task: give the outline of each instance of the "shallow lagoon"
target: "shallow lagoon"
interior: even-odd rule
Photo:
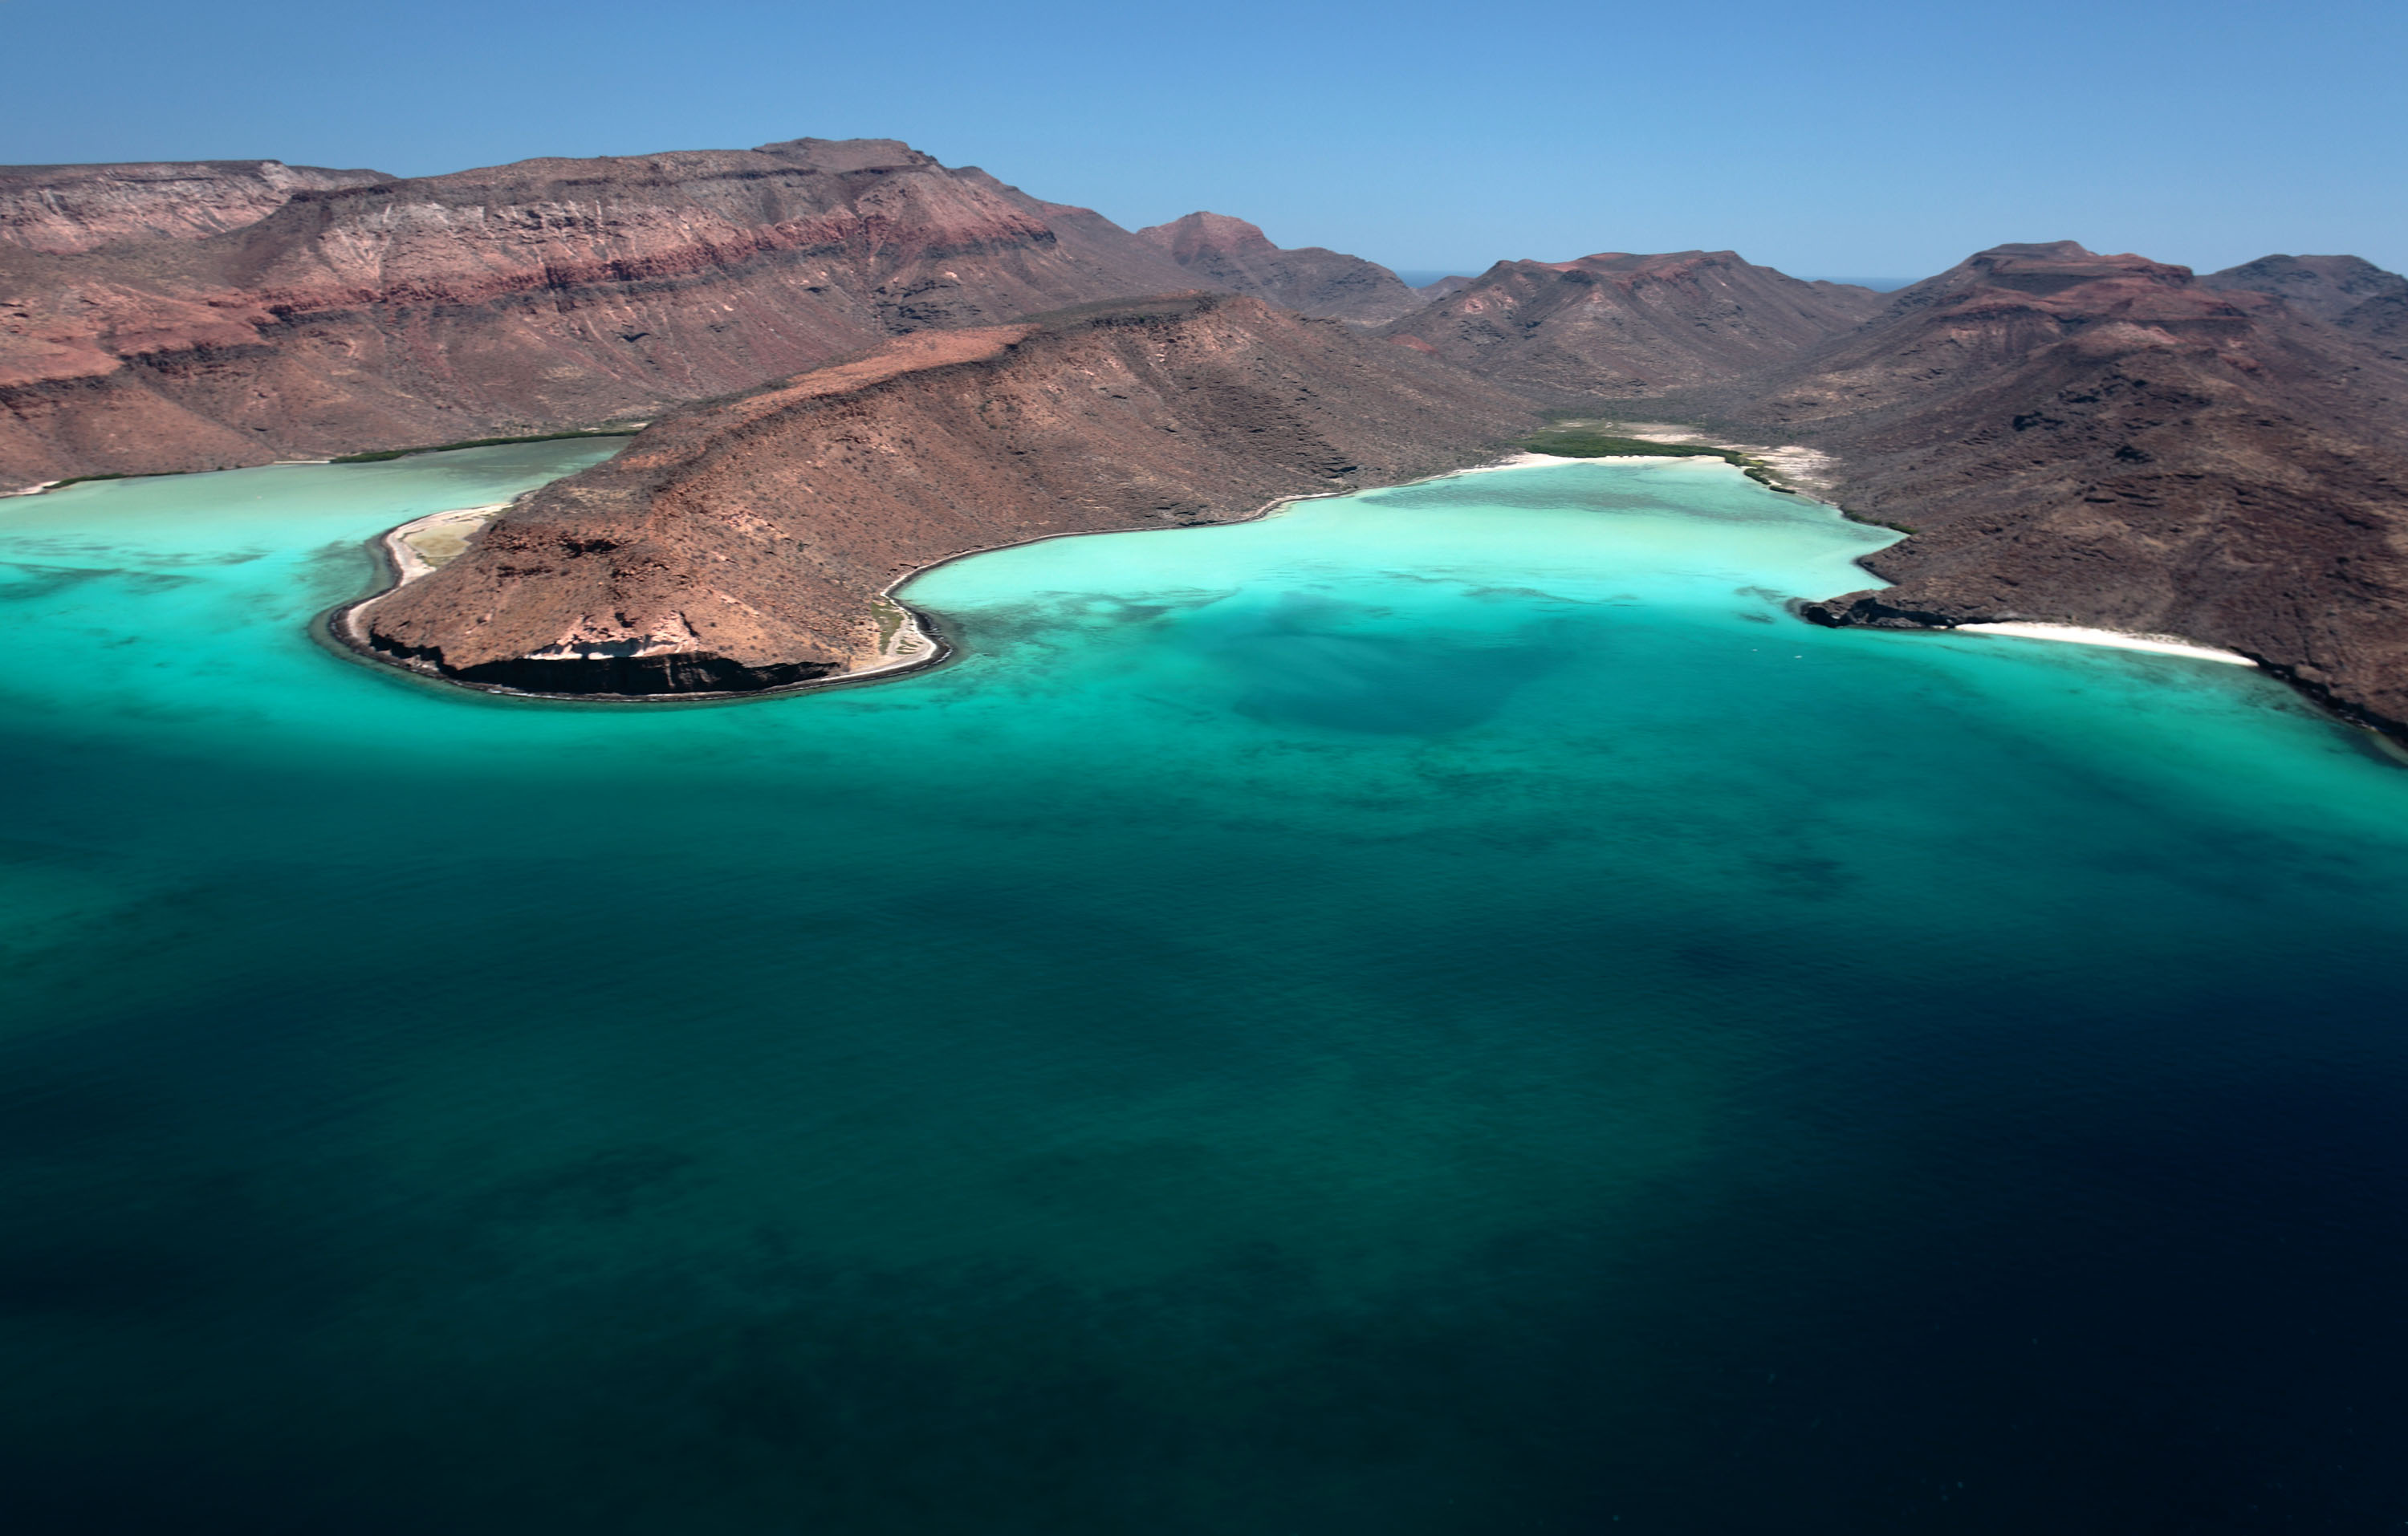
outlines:
[[[307,622],[369,581],[365,538],[424,511],[498,499],[608,450],[560,443],[366,465],[105,483],[0,504],[0,596],[20,656],[0,683],[0,949],[12,1004],[0,1042],[0,1455],[29,1529],[977,1532],[2356,1529],[2408,1518],[2402,1034],[2394,972],[2408,940],[2408,774],[2243,668],[2037,641],[1814,630],[1780,605],[1863,584],[1849,561],[1886,538],[1697,460],[1521,468],[1320,502],[1246,526],[1052,541],[944,567],[907,590],[967,640],[957,665],[879,686],[727,705],[600,708],[491,699],[385,673],[315,646]]]

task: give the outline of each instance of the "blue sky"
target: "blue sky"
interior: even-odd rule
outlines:
[[[2063,238],[2213,268],[2273,251],[2356,253],[2408,268],[2408,4],[2068,3],[1952,8],[1904,3],[1538,6],[1236,4],[1181,8],[1096,4],[825,6],[748,0],[347,4],[267,0],[0,0],[0,31],[12,63],[0,122],[0,162],[259,157],[422,174],[531,156],[744,146],[789,136],[888,136],[1135,226],[1205,207],[1257,221],[1282,244],[1325,244],[1408,268],[1475,269],[1494,257],[1724,247],[1804,275],[1918,277],[1997,241]]]

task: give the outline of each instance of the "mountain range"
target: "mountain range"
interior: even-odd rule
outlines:
[[[1512,446],[1548,417],[1682,423],[1711,440],[1814,447],[1828,471],[1813,488],[1909,536],[1866,561],[1889,585],[1805,605],[1817,622],[1902,626],[2030,618],[2173,634],[2241,650],[2349,716],[2408,734],[2408,280],[2353,257],[2274,255],[2213,275],[2065,242],[2000,245],[1898,293],[1793,278],[1722,251],[1508,261],[1416,291],[1373,262],[1320,248],[1283,250],[1244,220],[1205,210],[1138,231],[889,141],[799,139],[743,150],[526,163],[418,179],[256,161],[0,169],[0,489],[86,475],[193,469],[657,420],[623,455],[512,509],[455,562],[355,612],[355,639],[390,658],[465,680],[560,692],[720,691],[805,681],[876,665],[894,639],[878,597],[899,575],[945,554],[1045,534],[1237,516],[1283,494],[1409,478]]]

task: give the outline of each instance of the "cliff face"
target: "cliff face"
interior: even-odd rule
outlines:
[[[1728,252],[1689,251],[1656,255],[1601,253],[1568,263],[1502,262],[1386,327],[1384,334],[1402,346],[1438,355],[1543,402],[1572,406],[1642,396],[1739,378],[1783,362],[1878,313],[1884,296],[1854,286],[1797,280]]]
[[[1828,449],[1840,457],[1840,497],[1850,510],[1915,530],[1864,563],[1898,586],[1839,597],[1809,610],[1825,623],[1905,625],[2025,619],[2176,634],[2244,652],[2349,712],[2396,730],[2408,726],[2408,369],[2350,334],[2251,288],[2207,286],[2184,268],[2060,243],[2000,246],[1900,294],[1873,323],[1755,383],[1692,397],[1691,404],[1727,422]]]
[[[1322,248],[1282,249],[1271,242],[1256,225],[1226,216],[1200,210],[1167,224],[1147,227],[1137,232],[1189,274],[1188,281],[1249,294],[1312,315],[1370,323],[1394,320],[1416,309],[1423,300],[1390,270],[1363,259]]]
[[[441,676],[538,692],[634,695],[743,690],[837,676],[890,661],[897,612],[876,596],[896,579],[949,555],[1057,533],[1162,527],[1242,516],[1279,497],[1412,479],[1470,462],[1536,423],[1522,401],[1425,360],[1252,299],[1194,294],[1081,309],[1023,323],[923,333],[758,392],[663,417],[612,461],[549,486],[509,510],[461,558],[352,611],[351,634],[371,651]]]
[[[277,168],[253,176],[278,201],[257,217],[233,173],[197,181],[118,175],[127,166],[14,174],[35,237],[0,248],[0,487],[83,473],[185,470],[614,420],[797,372],[887,337],[1197,283],[1151,245],[1086,210],[1045,204],[973,169],[952,170],[897,142],[801,140],[747,151],[539,161],[410,180]],[[351,184],[268,187],[269,182],[364,177]]]
[[[61,253],[79,252],[127,240],[198,239],[252,223],[281,207],[295,193],[389,182],[395,179],[373,170],[334,170],[264,161],[250,161],[0,167],[0,245]]]

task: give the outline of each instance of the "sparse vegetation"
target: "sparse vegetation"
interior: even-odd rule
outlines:
[[[136,478],[152,478],[149,476],[138,476],[128,473],[111,472],[71,477],[51,482],[44,489],[52,491],[81,483]],[[181,473],[185,471],[165,471],[158,473],[166,474]]]
[[[1526,439],[1523,446],[1530,452],[1579,458],[1630,456],[1716,457],[1741,469],[1745,476],[1774,490],[1795,495],[1792,489],[1777,482],[1769,465],[1737,450],[1702,444],[1656,441],[1603,433],[1576,426],[1552,428]]]
[[[1738,464],[1745,459],[1735,451],[1698,444],[1665,443],[1574,428],[1556,428],[1535,435],[1523,444],[1528,451],[1570,457],[1651,456],[1713,456]]]
[[[474,448],[582,438],[628,436],[637,429],[631,426],[608,426],[595,428],[518,436],[492,437],[441,444],[375,451],[335,457],[328,462],[335,464],[353,464],[385,462],[408,456]]]

